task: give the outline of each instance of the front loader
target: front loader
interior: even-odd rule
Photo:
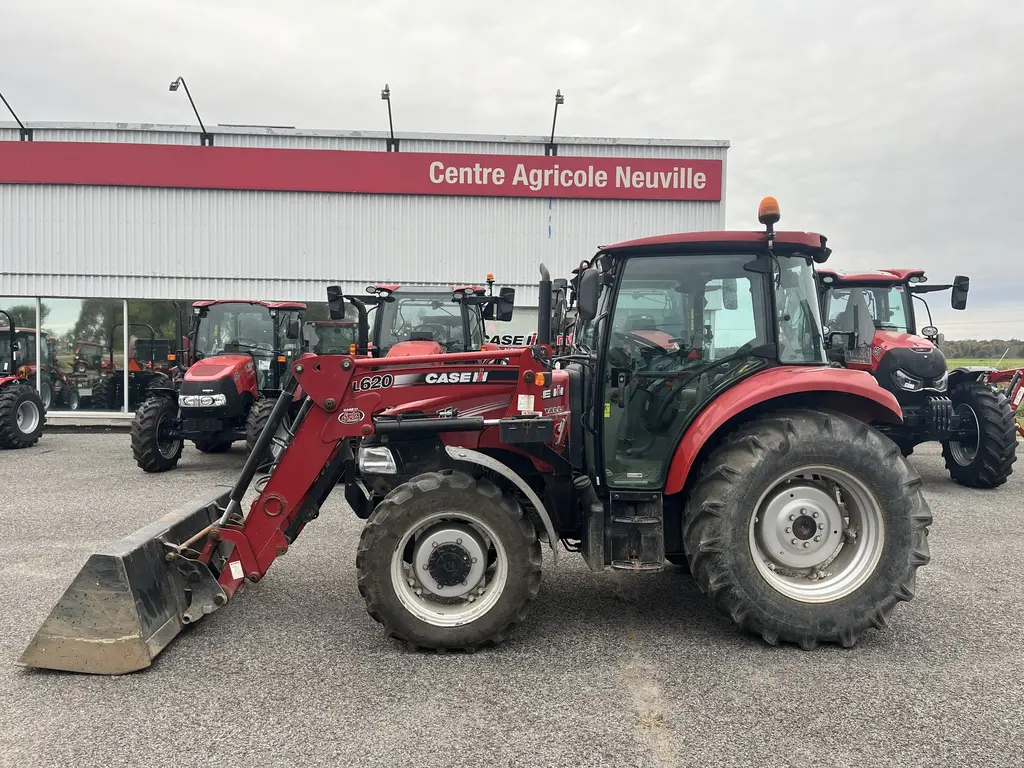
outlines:
[[[356,581],[371,617],[410,648],[473,650],[502,642],[527,616],[541,584],[544,547],[556,568],[562,551],[578,552],[592,571],[652,572],[681,555],[712,606],[743,630],[773,643],[853,645],[868,628],[884,629],[896,604],[914,597],[916,569],[929,562],[928,529],[932,519],[917,472],[871,423],[899,423],[899,403],[867,374],[830,366],[825,355],[812,271],[830,255],[822,235],[776,230],[778,205],[766,198],[759,213],[763,231],[687,233],[642,239],[601,248],[574,286],[576,325],[571,350],[552,355],[552,280],[541,266],[538,342],[535,346],[492,350],[421,356],[310,355],[294,362],[256,449],[267,448],[301,387],[301,407],[269,472],[254,483],[257,496],[246,510],[241,503],[259,468],[253,452],[232,487],[219,488],[91,557],[20,657],[25,666],[114,675],[144,668],[182,629],[230,602],[244,582],[262,581],[276,558],[290,551],[338,484],[364,525],[355,555]],[[333,320],[343,320],[350,309],[337,289],[328,291]],[[641,313],[619,297],[642,293],[651,299]],[[733,278],[739,286],[736,303],[716,301]],[[366,311],[355,305],[364,335]]]

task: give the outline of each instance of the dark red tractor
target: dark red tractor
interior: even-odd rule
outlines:
[[[233,442],[243,440],[251,452],[265,426],[293,361],[303,353],[302,315],[307,305],[295,302],[232,301],[198,301],[193,303],[193,319],[187,339],[189,348],[177,351],[174,356],[184,372],[180,378],[163,386],[149,385],[147,398],[136,411],[131,438],[133,454],[139,467],[148,472],[161,472],[175,468],[180,458],[185,440],[191,440],[199,451],[216,454],[229,450]],[[301,403],[299,395],[294,393],[290,418],[296,417]],[[278,425],[283,436],[287,432],[287,423]]]
[[[143,329],[148,332],[148,338],[131,335],[128,340],[127,369],[128,397],[128,407],[132,409],[148,398],[151,390],[166,390],[174,385],[167,357],[170,341],[157,339],[155,330],[151,325],[143,323],[129,323],[129,329]],[[109,357],[100,368],[101,372],[89,392],[91,407],[106,410],[121,410],[124,399],[125,372],[116,363],[114,351],[117,331],[124,324],[117,323],[112,326],[108,344]]]
[[[908,456],[920,442],[940,441],[946,467],[953,481],[972,488],[993,488],[1006,483],[1016,460],[1017,435],[1014,409],[1006,395],[995,387],[991,378],[997,369],[989,367],[964,367],[949,371],[944,355],[938,347],[938,332],[923,294],[951,290],[951,307],[963,311],[968,298],[969,278],[957,275],[952,284],[928,285],[923,269],[898,269],[853,273],[822,269],[818,274],[827,348],[831,358],[846,367],[871,373],[882,388],[893,393],[902,408],[902,423],[876,425]],[[922,326],[917,317],[917,307],[925,308],[929,322]]]
[[[260,439],[232,487],[217,488],[90,557],[21,656],[23,665],[114,675],[144,668],[186,626],[227,605],[243,584],[262,581],[275,560],[290,551],[339,483],[354,513],[366,521],[354,557],[358,589],[373,620],[411,648],[472,650],[503,642],[527,617],[541,587],[544,545],[557,567],[562,550],[579,553],[591,571],[653,572],[680,557],[722,617],[770,643],[854,645],[865,631],[885,628],[897,603],[914,598],[917,569],[929,562],[928,532],[932,517],[916,471],[873,423],[900,423],[901,407],[869,374],[829,365],[822,341],[813,267],[830,256],[822,235],[774,229],[778,206],[766,199],[760,212],[763,231],[687,233],[647,238],[603,247],[580,277],[574,292],[577,326],[571,351],[552,354],[552,281],[541,266],[538,344],[501,350],[505,365],[490,350],[419,356],[311,355],[295,361]],[[630,329],[631,309],[620,313],[619,296],[641,291],[660,298],[659,341]],[[257,480],[251,503],[242,502],[259,469],[258,453],[269,446],[301,390],[303,403],[271,472]],[[728,279],[739,283],[736,309],[708,309]],[[336,289],[329,294],[333,320],[346,319],[350,307]],[[358,312],[361,336],[366,334],[365,310]]]
[[[46,420],[46,409],[38,392],[25,373],[19,374],[19,370],[24,364],[24,358],[29,352],[29,335],[34,345],[35,329],[17,329],[12,316],[0,309],[0,319],[6,320],[7,328],[0,332],[0,448],[25,448],[36,444],[41,436]]]

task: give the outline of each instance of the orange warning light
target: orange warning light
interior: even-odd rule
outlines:
[[[777,223],[781,219],[779,204],[775,198],[769,196],[762,199],[758,208],[758,220],[761,224],[770,225]]]

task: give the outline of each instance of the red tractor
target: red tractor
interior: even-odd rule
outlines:
[[[147,329],[149,338],[141,338],[134,335],[129,337],[127,361],[128,393],[128,407],[133,408],[148,398],[151,390],[165,390],[174,386],[165,351],[163,357],[158,356],[158,351],[169,346],[171,342],[156,339],[155,331],[151,325],[140,323],[130,323],[129,328]],[[124,372],[116,363],[114,352],[114,342],[117,330],[124,325],[118,322],[111,329],[108,347],[109,357],[101,367],[99,378],[89,391],[91,407],[106,410],[120,410],[124,401]],[[86,396],[80,388],[79,395]]]
[[[307,305],[293,302],[232,301],[197,301],[193,303],[193,323],[187,339],[189,347],[174,354],[185,370],[178,382],[148,386],[148,397],[136,411],[131,433],[132,452],[139,467],[150,473],[172,470],[179,461],[185,440],[191,440],[201,452],[218,453],[228,451],[234,441],[244,440],[249,450],[254,447],[282,390],[282,382],[287,376],[290,364],[302,354],[302,315]],[[293,392],[292,419],[298,412],[301,398]],[[283,435],[288,426],[279,424]]]
[[[184,628],[228,604],[243,583],[263,580],[274,561],[292,549],[338,483],[364,526],[355,555],[358,588],[371,617],[410,648],[471,650],[502,642],[526,618],[541,586],[544,545],[557,566],[560,548],[579,553],[592,571],[654,572],[682,556],[697,583],[724,618],[771,644],[794,643],[807,650],[826,642],[852,647],[866,630],[886,627],[896,603],[914,598],[916,570],[929,562],[928,530],[932,517],[917,473],[893,443],[870,424],[901,422],[900,404],[868,374],[828,365],[822,340],[813,269],[831,254],[822,235],[773,229],[779,208],[768,198],[759,212],[765,231],[688,233],[647,238],[603,247],[580,277],[574,295],[578,326],[569,354],[551,355],[551,280],[541,266],[538,345],[501,351],[508,364],[497,364],[492,350],[421,356],[310,355],[295,361],[263,432],[233,486],[217,488],[90,557],[21,656],[22,665],[113,675],[144,668]],[[680,308],[657,323],[672,339],[658,342],[633,330],[618,301],[633,290],[661,294],[661,305]],[[271,473],[259,479],[250,505],[242,502],[278,427],[284,424],[301,387],[303,402]],[[731,278],[739,284],[737,307],[718,317],[711,337],[705,310]],[[333,320],[349,312],[338,290],[329,294]],[[365,310],[359,312],[360,336],[366,333]]]
[[[902,409],[901,423],[876,425],[899,446],[904,456],[910,455],[917,444],[939,440],[947,469],[953,481],[972,488],[992,488],[1002,485],[1012,473],[1017,444],[1014,409],[1007,397],[992,385],[993,367],[963,367],[948,372],[946,360],[938,345],[938,333],[923,294],[950,290],[952,309],[963,310],[966,306],[970,280],[958,275],[952,284],[928,285],[923,269],[893,269],[874,272],[850,273],[820,269],[818,278],[827,349],[832,359],[848,368],[872,373],[881,387],[894,394]],[[926,309],[929,323],[922,327],[917,321],[915,301]]]
[[[41,401],[45,410],[50,411],[55,404],[60,405],[70,401],[71,393],[70,382],[53,356],[56,343],[54,338],[46,331],[39,331],[39,346],[37,350],[36,329],[32,328],[15,327],[13,336],[17,347],[15,354],[15,374],[35,387],[37,368],[41,368],[38,389]],[[1,328],[0,333],[5,348],[10,345],[9,329]]]
[[[28,355],[28,333],[16,328],[13,318],[6,311],[0,310],[0,316],[7,321],[7,329],[0,333],[0,448],[25,448],[36,444],[41,436],[46,420],[46,409],[34,386],[28,381],[26,376],[18,374],[18,370],[23,364],[18,355]],[[29,329],[34,344],[35,329]]]

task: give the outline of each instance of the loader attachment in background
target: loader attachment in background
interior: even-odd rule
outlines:
[[[226,603],[228,599],[210,568],[194,559],[168,554],[175,547],[195,538],[188,551],[203,547],[200,534],[220,517],[229,499],[230,487],[220,486],[130,535],[91,555],[21,656],[19,663],[24,666],[93,674],[118,675],[149,667],[155,657],[182,631],[183,627]]]

